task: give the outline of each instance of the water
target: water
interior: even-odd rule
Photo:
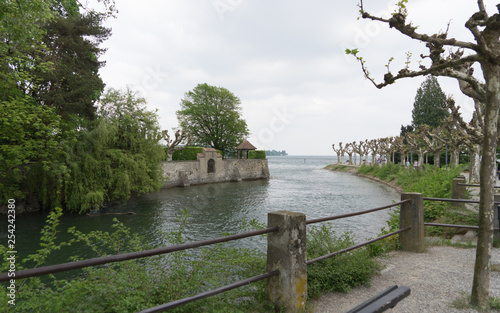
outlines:
[[[239,227],[242,221],[255,219],[262,223],[267,223],[267,214],[272,211],[285,210],[305,213],[307,219],[319,218],[365,210],[387,205],[399,200],[399,196],[392,188],[349,174],[331,172],[322,168],[329,164],[336,163],[336,157],[300,156],[287,156],[285,157],[268,157],[271,180],[262,180],[213,184],[167,189],[131,199],[127,204],[108,208],[103,213],[114,213],[135,212],[135,215],[111,215],[91,216],[66,214],[61,219],[59,238],[67,240],[66,228],[73,226],[85,233],[95,230],[112,231],[111,227],[113,218],[117,218],[133,231],[142,235],[148,242],[158,245],[166,244],[157,233],[174,230],[182,210],[187,208],[189,215],[186,237],[187,241],[192,241],[220,237],[226,232],[240,232]],[[47,213],[29,213],[16,216],[16,249],[21,257],[38,250],[40,233]],[[338,232],[353,231],[359,240],[375,237],[385,225],[389,212],[385,210],[365,215],[339,220],[332,222]],[[77,247],[58,252],[49,263],[57,263],[68,262],[68,257],[80,252],[84,258],[87,252]],[[0,217],[0,244],[7,245],[7,217]],[[265,241],[257,238],[249,241],[251,245],[264,249]]]

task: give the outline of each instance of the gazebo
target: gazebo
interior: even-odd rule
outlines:
[[[241,159],[248,159],[248,155],[250,150],[254,150],[258,149],[249,142],[250,141],[245,140],[236,148],[237,152],[237,157]]]

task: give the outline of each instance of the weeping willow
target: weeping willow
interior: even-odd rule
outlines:
[[[148,193],[159,189],[162,185],[161,162],[165,157],[164,149],[158,143],[161,137],[161,132],[158,122],[156,112],[146,111],[145,100],[129,90],[121,91],[111,89],[106,92],[101,101],[98,115],[90,130],[84,129],[78,131],[67,160],[69,175],[64,187],[64,202],[67,210],[82,213],[91,210],[99,210],[105,203],[114,202],[123,202],[129,199],[132,194]]]

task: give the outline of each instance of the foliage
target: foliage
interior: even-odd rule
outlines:
[[[52,1],[30,0],[7,0],[0,3],[0,57],[0,107],[0,188],[3,200],[8,197],[29,203],[31,207],[49,208],[64,205],[65,199],[64,190],[65,182],[69,178],[68,157],[74,143],[76,130],[83,131],[81,119],[94,117],[94,103],[98,98],[104,85],[96,72],[103,63],[98,61],[98,56],[104,51],[96,46],[109,36],[109,30],[102,27],[103,20],[115,9],[112,0],[101,1],[108,12],[103,14],[85,7],[85,15],[80,15],[79,10],[82,4],[74,0],[56,0]],[[68,115],[72,115],[78,123],[68,123]]]
[[[97,46],[110,36],[110,30],[101,26],[103,21],[100,15],[89,13],[84,15],[76,14],[55,17],[46,23],[43,39],[46,48],[40,51],[38,58],[43,62],[51,62],[50,71],[34,71],[34,76],[39,85],[32,95],[42,104],[56,108],[57,112],[66,120],[74,116],[94,119],[96,109],[94,105],[104,89],[104,84],[98,73],[99,68],[103,66],[104,62],[97,59],[105,51]]]
[[[53,16],[48,1],[36,0],[7,0],[0,3],[0,43],[0,81],[2,82],[0,89],[0,96],[2,101],[9,101],[30,93],[36,86],[33,77],[30,73],[35,67],[40,67],[40,72],[50,64],[41,64],[41,62],[34,62],[34,54],[44,48],[42,41],[44,30],[41,26]]]
[[[176,112],[181,128],[195,137],[195,143],[204,146],[208,146],[225,151],[233,151],[244,138],[249,135],[247,124],[241,117],[241,100],[228,90],[222,87],[218,87],[210,86],[206,83],[197,85],[193,90],[186,93],[184,99],[181,100],[181,109]]]
[[[313,298],[318,297],[322,292],[331,291],[338,291],[347,292],[353,287],[369,282],[371,278],[379,269],[379,265],[374,260],[370,258],[369,251],[362,248],[341,254],[329,259],[318,262],[308,266],[308,297]],[[338,236],[329,222],[319,227],[313,227],[308,230],[308,234],[307,251],[308,259],[312,259],[350,247],[356,244],[353,235],[348,232]]]
[[[251,159],[266,159],[266,152],[263,150],[251,150],[250,152],[249,150],[248,158]]]
[[[398,185],[406,192],[415,192],[422,193],[424,197],[437,198],[450,198],[452,190],[452,180],[460,174],[463,169],[463,165],[458,167],[452,167],[438,168],[424,164],[421,169],[416,169],[403,167],[398,164],[389,164],[381,167],[377,165],[373,166],[362,165],[359,170],[360,173],[376,177],[388,181],[393,181]],[[449,203],[437,202],[426,202],[424,205],[424,218],[426,222],[432,221],[443,215],[450,207]]]
[[[371,257],[376,257],[381,255],[385,255],[386,253],[399,248],[399,235],[395,235],[378,241],[367,246],[367,248]],[[380,234],[377,236],[382,236],[393,232],[399,230],[400,216],[400,211],[398,207],[391,212],[389,212],[389,218],[386,222],[387,226],[382,228]]]
[[[189,296],[243,279],[259,275],[265,271],[265,259],[263,253],[251,249],[231,248],[219,243],[211,248],[181,251],[167,254],[84,269],[84,275],[70,280],[57,279],[53,276],[43,282],[38,278],[29,278],[17,283],[16,306],[9,308],[16,312],[135,312]],[[55,245],[58,221],[61,211],[50,213],[47,225],[42,232],[42,248],[27,259],[42,265],[48,255],[66,245],[78,242],[83,243],[98,256],[124,253],[154,248],[146,243],[139,235],[133,233],[114,218],[113,233],[97,231],[84,234],[71,227],[68,231],[75,237],[68,243]],[[207,311],[214,312],[241,312],[270,311],[271,307],[264,299],[264,280],[251,285],[235,289],[214,297],[184,305],[170,311],[183,312]],[[184,243],[184,232],[188,219],[188,215],[185,210],[181,215],[178,228],[170,233],[159,233],[163,240],[172,245]],[[6,293],[1,293],[0,300],[6,302]],[[9,267],[4,259],[2,271]]]
[[[427,125],[433,128],[440,126],[442,122],[449,114],[448,109],[447,111],[446,96],[439,84],[436,77],[429,75],[417,90],[417,92],[414,103],[414,107],[412,111],[412,123],[415,128],[417,128],[421,125]]]
[[[176,161],[187,160],[197,160],[197,154],[199,153],[203,153],[203,148],[201,147],[187,147],[186,149],[180,150],[175,151],[172,156],[172,160]],[[166,150],[165,153],[167,153]]]
[[[58,205],[62,190],[63,180],[67,172],[64,162],[65,149],[72,133],[62,131],[62,121],[52,108],[36,105],[30,97],[16,97],[9,101],[1,101],[2,109],[0,115],[0,190],[2,190],[2,200],[4,204],[8,198],[22,199],[31,194],[37,195],[43,206]]]
[[[158,144],[161,134],[157,119],[157,113],[146,110],[145,101],[130,90],[122,91],[109,89],[101,100],[101,108],[92,130],[78,132],[76,142],[68,153],[68,164],[71,174],[65,188],[66,206],[71,211],[83,212],[93,209],[99,209],[106,202],[125,201],[134,193],[147,193],[159,189],[162,185],[161,161],[164,157],[164,149]]]

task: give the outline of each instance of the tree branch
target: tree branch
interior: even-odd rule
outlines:
[[[453,46],[461,48],[470,49],[478,52],[478,45],[474,43],[470,42],[459,41],[454,38],[447,39],[447,34],[435,34],[431,36],[425,34],[421,34],[416,31],[416,27],[410,23],[406,24],[406,16],[401,13],[394,13],[390,19],[385,19],[380,17],[374,16],[365,11],[361,1],[360,5],[360,9],[361,15],[363,19],[369,19],[382,22],[389,24],[389,28],[395,28],[403,34],[413,39],[421,41],[430,43],[441,46]]]

